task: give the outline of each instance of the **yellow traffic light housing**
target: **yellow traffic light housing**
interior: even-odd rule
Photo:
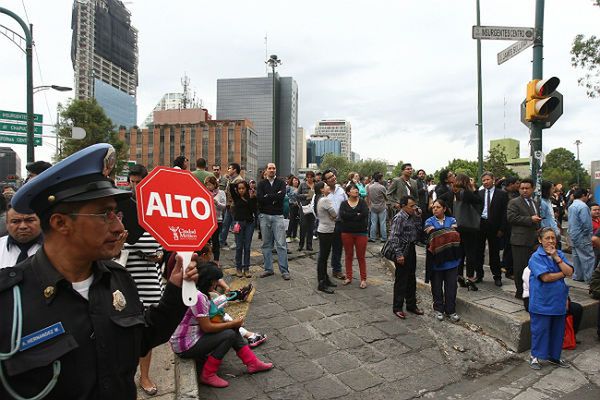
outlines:
[[[552,111],[553,111],[560,105],[560,99],[552,94],[554,94],[560,82],[558,77],[551,77],[551,78],[543,80],[536,79],[529,82],[527,86],[526,108],[525,113],[525,120],[529,122],[536,121],[542,121],[546,119]]]

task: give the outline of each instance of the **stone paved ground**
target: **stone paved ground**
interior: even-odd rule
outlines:
[[[409,399],[413,398],[484,399],[534,399],[559,398],[600,399],[600,348],[591,329],[582,334],[583,342],[577,350],[563,354],[574,362],[575,368],[568,370],[546,367],[540,372],[531,371],[524,361],[528,354],[515,354],[507,350],[500,342],[478,330],[476,326],[464,323],[439,322],[432,317],[430,297],[425,290],[419,293],[420,305],[426,312],[425,316],[409,315],[407,320],[401,321],[391,313],[393,278],[376,254],[368,254],[369,287],[364,290],[358,288],[358,281],[347,287],[338,287],[334,296],[316,292],[316,255],[305,256],[294,252],[289,265],[293,280],[283,281],[279,274],[265,279],[253,279],[257,290],[245,325],[250,329],[268,334],[269,340],[257,350],[258,356],[275,364],[275,370],[249,376],[233,352],[227,355],[219,374],[230,381],[230,386],[222,390],[200,386],[199,398],[204,399],[351,399]],[[230,265],[234,251],[226,250],[222,258],[224,266]],[[259,251],[254,251],[253,263],[259,264],[263,261]],[[253,247],[257,249],[261,241],[255,240]]]

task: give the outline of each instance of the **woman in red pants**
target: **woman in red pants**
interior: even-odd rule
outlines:
[[[368,220],[369,210],[366,201],[360,198],[359,194],[359,190],[355,184],[351,183],[346,186],[345,191],[349,200],[342,203],[340,207],[339,215],[341,222],[342,242],[345,253],[345,259],[346,279],[343,284],[348,286],[352,281],[352,266],[354,255],[355,248],[359,266],[361,283],[360,288],[366,288],[367,284],[366,259],[365,259],[368,236]]]

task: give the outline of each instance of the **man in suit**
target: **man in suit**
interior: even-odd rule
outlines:
[[[400,199],[406,196],[410,196],[416,199],[418,198],[418,189],[416,180],[412,179],[413,169],[412,165],[409,163],[404,163],[401,167],[401,176],[394,178],[387,190],[387,197],[391,207],[396,213],[401,209],[400,204]]]
[[[476,267],[476,274],[477,278],[476,282],[480,282],[484,276],[483,266],[485,255],[486,241],[489,249],[489,262],[495,285],[499,287],[502,286],[501,274],[500,251],[500,241],[506,230],[506,214],[508,201],[508,197],[507,193],[500,189],[495,187],[493,174],[487,171],[482,174],[482,178],[483,189],[479,190],[480,197],[484,200],[484,204],[480,222],[480,232],[479,261]]]
[[[537,244],[537,231],[540,227],[539,204],[532,199],[533,190],[533,180],[526,178],[521,181],[519,189],[520,196],[509,201],[507,209],[507,219],[512,228],[510,241],[512,248],[514,276],[516,290],[515,297],[522,300],[523,289],[522,274]]]

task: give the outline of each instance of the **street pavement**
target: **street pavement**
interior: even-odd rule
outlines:
[[[379,258],[377,246],[370,245],[367,257],[369,288],[358,288],[358,269],[355,261],[355,282],[349,286],[341,287],[341,280],[335,294],[329,295],[316,291],[316,254],[296,253],[296,243],[289,243],[291,281],[284,281],[279,274],[266,278],[255,278],[262,269],[261,242],[255,239],[253,245],[252,270],[256,273],[252,283],[257,287],[245,324],[250,330],[268,334],[269,340],[255,351],[260,357],[275,364],[274,370],[250,376],[232,351],[226,357],[219,374],[230,382],[229,388],[219,389],[199,386],[199,399],[335,399],[404,399],[419,398],[452,399],[600,399],[600,346],[593,329],[584,330],[578,337],[582,342],[575,351],[564,351],[563,356],[574,363],[572,369],[561,369],[546,365],[538,372],[531,370],[526,363],[528,352],[518,354],[509,350],[504,344],[473,324],[464,322],[436,321],[432,315],[430,293],[425,289],[419,290],[419,306],[427,313],[423,316],[408,314],[407,320],[400,320],[392,314],[393,276]],[[221,258],[225,269],[232,264],[234,250],[225,250]]]

